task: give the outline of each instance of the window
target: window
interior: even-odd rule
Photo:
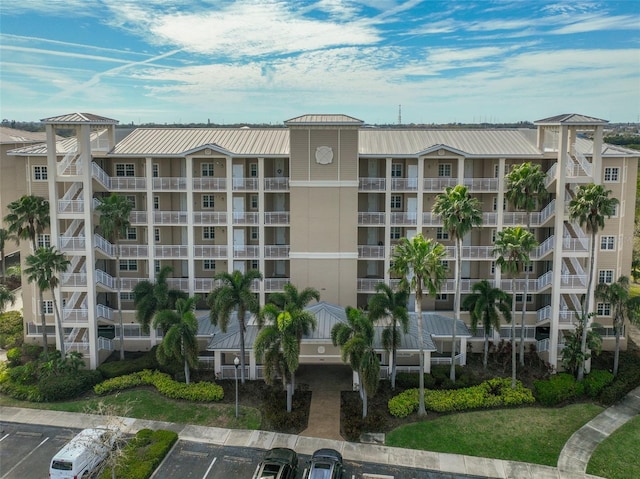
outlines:
[[[399,178],[403,177],[403,165],[400,163],[392,163],[391,168],[391,176],[394,178]]]
[[[215,270],[215,260],[211,260],[210,259],[206,260],[203,260],[203,269],[207,271],[211,271]]]
[[[451,164],[439,164],[438,167],[438,176],[441,177],[451,177],[452,169]]]
[[[51,245],[51,238],[50,234],[39,234],[37,237],[37,245],[38,247],[42,247],[49,248]]]
[[[160,241],[160,229],[158,228],[154,228],[154,241],[157,243],[161,242]]]
[[[259,270],[259,261],[257,260],[252,260],[251,263],[251,269],[254,270]]]
[[[491,242],[495,244],[496,239],[497,235],[497,232],[494,228],[492,231],[491,229]]]
[[[206,194],[202,195],[202,207],[205,208],[214,208],[214,203],[215,203],[214,199],[214,195],[210,194]]]
[[[153,178],[158,178],[159,176],[159,164],[155,163],[152,166],[152,174]]]
[[[516,294],[516,302],[522,302],[523,296],[523,294]],[[527,303],[529,303],[533,302],[533,295],[531,294],[527,294],[526,299],[527,297]]]
[[[597,315],[600,316],[610,316],[611,314],[611,304],[609,303],[597,303]]]
[[[611,217],[618,217],[618,208],[619,204],[615,204],[614,206],[613,204],[613,211]]]
[[[402,209],[402,196],[400,195],[391,195],[391,208],[394,209]]]
[[[441,264],[443,268],[447,271],[449,270],[449,261],[447,260],[441,260]]]
[[[498,178],[499,176],[499,164],[494,164],[494,178]]]
[[[613,270],[600,270],[599,273],[599,283],[602,283],[609,284],[613,283]]]
[[[498,197],[493,197],[493,211],[497,211],[498,199]],[[506,197],[503,197],[503,205],[502,209],[505,210],[507,209],[507,201]]]
[[[611,251],[615,250],[615,236],[606,236],[602,235],[600,239],[600,250],[606,250]]]
[[[251,209],[258,209],[258,195],[251,195],[250,198],[250,205]]]
[[[132,210],[135,210],[136,208],[136,196],[134,195],[127,195],[125,198],[128,200],[131,205]]]
[[[133,227],[129,227],[131,228],[127,228],[126,237],[127,240],[137,240],[137,228]]]
[[[492,261],[490,266],[490,270],[492,275],[495,275],[496,269],[496,262],[494,261]]]
[[[212,163],[205,163],[201,164],[201,176],[204,177],[213,177],[214,175],[214,164]]]
[[[54,312],[53,305],[53,301],[51,300],[44,300],[42,303],[42,310],[44,314],[49,315],[53,314]]]
[[[534,270],[534,266],[533,262],[529,262],[529,263],[523,265],[523,272],[527,273],[525,272],[532,273]]]
[[[436,239],[441,240],[448,240],[449,238],[449,232],[443,229],[445,228],[441,227],[438,227],[436,231]]]
[[[401,228],[399,227],[391,227],[390,230],[390,239],[400,239],[401,237]]]
[[[211,240],[215,239],[215,228],[211,226],[204,226],[202,235],[203,239],[207,240]]]
[[[438,301],[447,301],[448,299],[448,294],[436,294],[435,300]]]
[[[134,293],[132,292],[122,292],[121,291],[120,296],[121,301],[134,301]]]
[[[154,269],[155,273],[159,273],[161,269],[161,267],[160,260],[154,260]]]
[[[604,170],[604,181],[607,182],[618,182],[619,180],[619,167],[605,167]]]
[[[258,167],[257,163],[252,163],[249,165],[250,173],[250,177],[258,177]]]
[[[125,164],[119,163],[115,165],[116,176],[119,177],[134,177],[135,175],[135,165],[133,164]]]
[[[258,240],[259,236],[259,228],[257,227],[251,227],[250,232],[250,236],[252,240]]]
[[[132,260],[129,259],[125,260],[120,260],[119,267],[120,271],[137,271],[138,269],[137,260]]]
[[[154,210],[159,210],[160,203],[159,196],[154,196],[153,199],[153,206]]]
[[[34,166],[33,169],[33,179],[36,181],[45,181],[48,179],[48,175],[47,166]]]

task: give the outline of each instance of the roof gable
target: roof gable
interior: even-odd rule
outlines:
[[[306,114],[284,121],[285,125],[290,126],[307,126],[322,125],[345,126],[359,126],[363,124],[363,121],[347,115],[341,114]]]
[[[533,122],[536,125],[563,125],[586,126],[604,125],[610,123],[606,120],[579,114],[571,113],[569,114],[563,114],[554,116]]]
[[[89,113],[80,113],[79,112],[67,114],[41,119],[42,123],[53,124],[119,124],[118,120],[113,119]]]

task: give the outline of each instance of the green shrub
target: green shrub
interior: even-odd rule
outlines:
[[[621,352],[620,357],[618,374],[615,377],[612,383],[603,390],[599,398],[599,400],[605,404],[610,405],[620,401],[627,394],[636,387],[640,385],[640,356],[632,352]]]
[[[33,402],[43,402],[44,400],[37,385],[26,385],[15,383],[9,380],[10,381],[4,381],[0,383],[0,393],[4,394],[14,399]]]
[[[8,370],[8,376],[11,381],[18,384],[25,385],[34,385],[37,381],[37,372],[36,365],[31,362],[24,365],[13,367]]]
[[[89,390],[95,385],[102,380],[102,376],[99,371],[93,370],[82,370],[74,373],[57,376],[48,376],[40,379],[38,383],[38,387],[44,400],[49,401],[55,401],[69,399],[77,397]]]
[[[584,393],[591,398],[597,398],[605,388],[613,381],[614,377],[611,372],[604,370],[592,370],[584,379],[583,383],[584,387]]]
[[[9,362],[9,366],[14,367],[19,366],[21,363],[22,353],[22,349],[19,347],[16,347],[9,349],[6,354],[7,356],[7,361]]]
[[[583,383],[578,383],[575,379],[573,375],[566,373],[561,373],[550,377],[550,379],[535,381],[534,384],[536,399],[542,404],[546,406],[554,406],[564,402],[574,400],[584,393],[584,387]]]
[[[23,331],[23,319],[22,314],[18,311],[8,311],[0,315],[0,348],[5,349],[10,349],[14,347],[19,346],[22,344],[24,336]]]
[[[403,389],[415,388],[419,388],[419,377],[418,373],[407,373],[404,372],[396,374],[396,386]],[[424,387],[430,389],[435,388],[436,384],[436,379],[430,374],[424,374]]]
[[[392,398],[388,402],[388,407],[391,414],[396,417],[405,417],[417,410],[419,402],[419,389],[409,389]]]
[[[158,369],[158,363],[156,357],[155,348],[144,355],[138,358],[121,361],[114,361],[103,363],[97,368],[102,374],[107,379],[126,375],[142,371],[146,369],[153,370]]]

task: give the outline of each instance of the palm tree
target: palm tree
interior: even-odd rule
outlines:
[[[286,308],[291,316],[292,326],[294,328],[299,348],[303,336],[309,334],[316,329],[316,321],[314,315],[305,310],[305,308],[311,300],[320,301],[320,294],[318,290],[314,288],[308,287],[300,291],[291,283],[284,284],[284,292],[277,292],[269,295],[268,302],[273,304],[282,309]],[[295,369],[291,374],[291,384],[292,394],[295,394]]]
[[[61,317],[56,298],[55,290],[59,286],[60,282],[56,274],[66,272],[71,262],[61,253],[53,247],[41,247],[36,250],[34,255],[27,256],[25,273],[30,283],[36,283],[38,287],[41,310],[41,321],[43,332],[43,336],[45,355],[47,350],[46,323],[44,310],[43,292],[51,289],[57,326],[58,339],[60,344],[61,357],[64,359],[66,353],[64,341],[64,331],[62,325]]]
[[[160,311],[170,309],[174,309],[178,299],[185,299],[189,296],[180,290],[170,289],[167,280],[168,276],[173,270],[168,266],[164,266],[157,275],[155,283],[147,280],[137,283],[133,290],[134,296],[134,306],[136,310],[136,316],[144,332],[148,332],[154,316]]]
[[[241,383],[245,383],[245,342],[244,335],[246,331],[246,312],[252,313],[258,317],[260,310],[259,300],[251,290],[253,280],[262,280],[262,274],[256,270],[250,270],[245,273],[236,270],[231,273],[222,272],[216,275],[215,279],[223,284],[211,291],[207,299],[207,303],[211,310],[210,317],[212,324],[219,326],[223,332],[226,332],[229,319],[233,310],[237,310],[237,319],[239,324],[241,353],[240,357],[241,369]]]
[[[266,383],[272,383],[274,376],[280,376],[287,393],[287,412],[291,412],[292,406],[293,387],[292,382],[293,376],[299,365],[300,344],[297,335],[299,325],[295,323],[294,317],[299,310],[289,304],[284,310],[273,304],[267,304],[260,313],[259,320],[261,329],[254,343],[254,349],[257,357],[263,360]],[[266,319],[268,323],[265,327],[262,322]]]
[[[569,203],[569,216],[571,220],[578,221],[581,226],[586,226],[587,231],[591,233],[589,268],[589,274],[587,284],[587,290],[583,300],[581,320],[586,323],[582,329],[582,338],[581,343],[582,353],[586,358],[588,325],[589,317],[588,310],[593,283],[593,279],[595,268],[595,252],[596,234],[605,226],[605,216],[609,218],[614,214],[616,206],[620,202],[615,198],[610,198],[611,190],[605,190],[604,186],[592,183],[579,186],[575,196]],[[577,380],[581,381],[584,377],[584,360],[578,367]]]
[[[184,363],[185,384],[190,384],[190,368],[196,368],[198,363],[198,345],[196,337],[198,329],[198,323],[194,312],[198,297],[178,298],[175,305],[176,310],[165,309],[158,312],[155,316],[153,323],[154,328],[161,327],[166,332],[157,350],[157,357],[161,364],[167,364],[173,361]]]
[[[505,194],[507,200],[513,204],[517,209],[526,211],[527,215],[527,220],[526,224],[527,230],[531,231],[531,213],[537,208],[539,204],[546,200],[549,195],[545,185],[546,175],[538,164],[534,164],[527,162],[519,165],[515,165],[506,176],[506,186],[507,190]],[[524,341],[525,321],[527,306],[529,272],[529,268],[525,268],[525,285],[524,289],[520,333],[520,339],[519,352],[520,364],[524,367]]]
[[[49,202],[42,197],[30,195],[25,195],[20,198],[8,204],[9,213],[4,220],[8,225],[8,231],[15,236],[18,242],[23,239],[30,240],[33,253],[37,248],[37,235],[42,234],[50,224],[49,207]]]
[[[487,280],[483,280],[474,284],[472,288],[472,293],[465,298],[462,307],[466,310],[470,312],[471,323],[474,334],[476,333],[478,324],[481,322],[484,330],[484,345],[483,368],[487,368],[489,336],[492,328],[499,329],[500,325],[500,315],[504,318],[506,322],[511,322],[511,315],[510,308],[508,303],[509,295],[499,288],[494,288]]]
[[[615,377],[618,372],[619,358],[620,338],[623,328],[625,320],[633,320],[636,309],[637,298],[632,300],[629,289],[629,278],[625,276],[621,276],[617,281],[611,284],[600,283],[596,286],[595,293],[596,298],[606,303],[610,303],[615,337],[615,346],[613,372]]]
[[[120,359],[124,361],[124,337],[123,320],[120,295],[121,294],[120,273],[120,250],[119,243],[121,238],[125,237],[127,230],[130,225],[129,217],[132,209],[132,205],[130,201],[122,196],[113,193],[109,196],[101,200],[97,208],[100,215],[100,229],[105,238],[115,245],[117,302],[117,307],[119,316],[120,332]]]
[[[5,252],[6,242],[10,240],[15,239],[14,235],[7,229],[3,228],[0,228],[0,255],[1,263],[2,279],[6,284],[6,269]]]
[[[402,288],[397,291],[393,291],[390,286],[380,282],[376,287],[376,293],[370,300],[368,306],[370,319],[374,322],[388,317],[389,323],[382,332],[382,344],[386,351],[391,353],[391,387],[395,390],[396,368],[396,351],[400,344],[401,333],[397,326],[399,325],[403,334],[407,334],[409,325],[409,316],[407,306],[409,299],[409,292],[406,288]]]
[[[498,232],[493,254],[498,255],[496,262],[503,272],[512,276],[512,316],[515,316],[516,294],[516,287],[515,278],[521,269],[530,262],[530,254],[536,248],[538,244],[533,234],[526,229],[520,226],[508,227],[503,230]],[[512,348],[512,388],[516,388],[516,350],[515,327],[515,320],[511,320],[511,326]]]
[[[0,313],[4,312],[5,309],[9,304],[14,305],[16,298],[14,293],[8,289],[4,286],[6,285],[0,284]]]
[[[376,394],[379,385],[380,363],[374,347],[375,332],[371,319],[363,311],[350,307],[346,308],[347,323],[336,323],[331,331],[333,345],[341,347],[341,354],[343,362],[348,362],[353,370],[357,372],[360,380],[360,395],[363,402],[363,418],[367,417],[367,398]]]
[[[419,233],[411,239],[402,238],[393,251],[391,272],[402,277],[402,287],[415,292],[415,307],[418,332],[420,373],[419,378],[419,403],[418,414],[422,416],[426,414],[424,402],[424,344],[422,311],[423,287],[430,294],[435,295],[440,289],[446,275],[446,271],[442,263],[445,256],[445,249],[443,245],[430,239],[426,239]]]
[[[473,227],[481,225],[482,221],[481,205],[478,199],[471,197],[466,187],[460,184],[453,187],[447,187],[444,193],[437,195],[432,211],[442,219],[444,228],[455,241],[456,245],[456,258],[454,310],[450,378],[455,383],[455,368],[457,321],[460,317],[461,294],[460,287],[462,272],[462,245],[464,237],[470,232]]]

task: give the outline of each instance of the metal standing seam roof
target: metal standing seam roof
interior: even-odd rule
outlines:
[[[46,141],[46,132],[33,132],[1,126],[0,129],[0,144],[32,143],[40,143]]]
[[[15,156],[47,156],[47,143],[40,143],[11,150],[8,153]],[[63,138],[56,142],[56,154],[61,155],[77,150],[77,141],[75,137]],[[91,132],[90,137],[92,141],[107,133],[106,129],[103,130]]]
[[[306,114],[285,121],[284,124],[288,126],[317,126],[321,125],[344,126],[357,126],[365,124],[362,120],[343,114]]]
[[[41,122],[45,123],[60,124],[82,124],[86,123],[97,124],[119,124],[118,120],[113,119],[89,113],[82,113],[77,112],[41,119]]]
[[[580,114],[571,113],[567,114],[561,114],[533,122],[536,125],[574,125],[578,126],[583,125],[583,126],[604,125],[610,123],[606,120],[605,120]]]

